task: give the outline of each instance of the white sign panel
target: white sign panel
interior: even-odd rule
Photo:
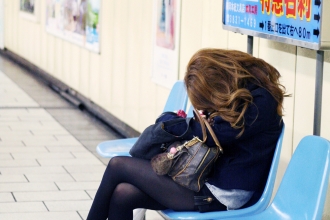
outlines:
[[[152,80],[158,84],[162,85],[166,87],[171,88],[174,83],[178,80],[179,62],[179,54],[180,24],[181,0],[154,0],[153,39],[153,51],[152,74]]]

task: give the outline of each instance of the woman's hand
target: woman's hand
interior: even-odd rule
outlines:
[[[177,115],[183,118],[186,118],[187,116],[187,115],[184,110],[179,110],[175,113],[177,113]]]
[[[209,122],[212,126],[214,122],[213,117],[212,119],[208,116],[210,115],[204,112],[206,111],[201,110],[197,110],[201,117],[207,119],[208,123]]]
[[[197,110],[201,117],[206,118],[206,116],[203,110]]]

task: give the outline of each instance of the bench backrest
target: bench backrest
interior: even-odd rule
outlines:
[[[236,218],[238,220],[254,220],[291,219],[322,219],[322,217],[328,185],[330,169],[330,144],[328,140],[317,136],[306,136],[299,143],[289,163],[273,201],[267,209],[260,214]]]
[[[291,219],[321,219],[324,207],[329,178],[330,168],[330,144],[328,140],[317,136],[306,136],[299,143],[292,157],[284,175],[278,190],[270,207],[274,211],[288,214]]]
[[[182,80],[178,80],[173,86],[170,92],[163,110],[163,112],[169,111],[173,111],[180,110],[180,109],[185,110],[187,104],[188,98],[185,86],[183,81]]]

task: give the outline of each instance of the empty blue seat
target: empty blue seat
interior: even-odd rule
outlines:
[[[329,180],[330,166],[330,145],[329,141],[321,137],[315,136],[306,136],[299,143],[290,161],[273,201],[268,208],[261,213],[251,216],[247,216],[243,218],[235,218],[241,220],[281,220],[285,219],[300,220],[322,219],[322,215],[324,208]]]
[[[129,151],[136,141],[137,141],[138,137],[133,138],[128,138],[112,140],[105,141],[98,144],[96,148],[98,154],[105,158],[110,158],[116,156],[130,156]],[[187,102],[188,98],[184,84],[182,80],[176,82],[173,86],[171,90],[164,108],[162,112],[171,111],[175,111],[181,109],[186,109]]]

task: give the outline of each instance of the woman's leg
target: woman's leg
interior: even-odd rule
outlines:
[[[109,210],[108,219],[119,219],[123,220],[128,219],[132,220],[133,216],[133,209],[138,208],[143,208],[155,210],[159,210],[166,209],[166,207],[162,205],[140,190],[134,186],[130,184],[126,183],[122,183],[117,186],[112,195]]]
[[[87,219],[95,220],[98,219],[106,219],[108,215],[111,216],[112,214],[107,213],[113,210],[118,213],[124,210],[127,212],[127,208],[123,204],[127,205],[131,211],[129,213],[135,208],[163,209],[168,208],[179,210],[194,210],[194,192],[177,184],[168,176],[159,176],[153,171],[149,161],[137,158],[129,157],[113,157],[110,161],[106,169],[99,188],[96,195]],[[133,193],[125,196],[128,202],[117,200],[121,199],[117,196],[124,193],[123,187]],[[129,199],[130,195],[132,196],[132,201],[146,201],[142,203],[135,202],[130,205]],[[148,206],[151,205],[155,205],[155,207]],[[116,205],[116,209],[112,207]]]

